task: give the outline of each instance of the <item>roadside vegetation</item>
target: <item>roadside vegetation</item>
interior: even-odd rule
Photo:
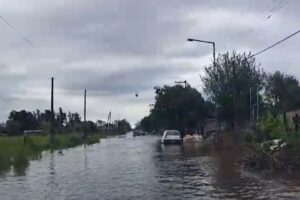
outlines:
[[[39,158],[44,150],[59,150],[85,144],[93,144],[99,142],[101,138],[110,135],[124,134],[130,130],[131,130],[130,124],[124,119],[115,121],[114,123],[106,123],[100,120],[96,122],[88,121],[85,124],[78,113],[72,113],[70,112],[67,114],[60,108],[53,118],[50,110],[46,110],[42,112],[38,110],[32,112],[23,110],[10,112],[8,120],[0,125],[0,173],[9,171],[12,167],[17,174],[22,174],[28,165],[29,164],[29,160]],[[53,137],[50,136],[52,132]]]
[[[78,133],[94,133],[99,132],[113,134],[123,134],[132,129],[129,123],[126,119],[118,120],[111,122],[107,122],[100,120],[95,121],[97,122],[89,121],[83,122],[80,115],[77,113],[67,112],[69,113],[64,112],[62,108],[59,108],[59,111],[53,115],[50,110],[46,110],[43,112],[39,110],[33,111],[25,111],[27,110],[16,111],[14,110],[9,113],[8,120],[0,125],[0,134],[11,135],[23,135],[25,130],[38,130],[43,133],[50,133],[52,130],[55,134]]]
[[[24,141],[24,137],[20,136],[10,136],[0,137],[0,173],[8,171],[13,167],[14,171],[19,174],[22,173],[29,164],[29,160],[34,159],[38,159],[41,155],[42,151],[49,150],[59,150],[63,149],[77,146],[83,144],[91,144],[99,142],[103,135],[96,133],[90,136],[83,140],[81,135],[75,134],[69,133],[71,134],[55,135],[52,144],[50,141],[50,136],[46,135],[38,135],[30,136],[26,138],[26,144]]]
[[[255,131],[250,131],[243,134],[243,141],[245,145],[245,157],[242,163],[245,168],[258,171],[271,171],[275,172],[278,171],[287,172],[300,171],[300,131],[291,130],[289,131],[285,130],[284,121],[283,115],[274,116],[269,113],[261,119]],[[288,123],[292,124],[291,122]]]
[[[300,118],[300,89],[299,82],[293,75],[289,75],[279,71],[266,73],[260,65],[256,63],[255,58],[249,53],[226,52],[218,55],[215,62],[205,67],[204,73],[201,77],[206,98],[205,100],[202,94],[187,84],[185,87],[180,85],[171,86],[155,87],[155,102],[151,107],[150,114],[140,121],[139,126],[149,131],[154,130],[160,130],[172,128],[185,132],[189,129],[199,133],[202,125],[204,128],[208,120],[212,118],[224,125],[220,131],[216,127],[217,137],[211,140],[214,144],[216,149],[230,149],[237,148],[244,152],[245,156],[241,164],[249,169],[258,170],[285,171],[291,171],[300,170],[300,134],[299,130]]]

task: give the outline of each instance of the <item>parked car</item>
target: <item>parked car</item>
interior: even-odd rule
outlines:
[[[164,144],[181,144],[182,142],[182,138],[180,132],[177,130],[165,130],[161,139],[161,142]]]
[[[133,137],[140,136],[144,136],[146,133],[144,131],[140,130],[133,130]]]

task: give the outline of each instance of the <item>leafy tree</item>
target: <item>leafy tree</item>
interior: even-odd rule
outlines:
[[[12,134],[20,134],[25,130],[29,130],[36,129],[38,126],[38,124],[33,114],[33,113],[25,111],[26,110],[23,110],[19,111],[14,111],[10,112],[7,123],[8,132]]]
[[[153,126],[154,123],[151,121],[151,115],[149,116],[147,116],[142,119],[137,125],[136,128],[138,129],[142,128],[147,131],[149,132],[154,129],[155,129]]]
[[[85,124],[87,133],[92,133],[97,131],[97,128],[96,123],[95,123],[92,121],[86,121],[86,126]]]
[[[6,125],[6,130],[8,134],[22,134],[23,129],[22,124],[18,121],[11,120],[7,120]]]
[[[52,115],[50,110],[45,110],[43,113],[38,110],[32,112],[23,110],[19,111],[11,111],[9,115],[8,119],[5,124],[0,124],[0,133],[17,134],[22,134],[24,130],[34,130],[41,129],[48,133],[52,128]],[[97,124],[92,121],[87,121],[86,124],[83,123],[79,114],[75,112],[76,113],[68,112],[68,114],[64,113],[62,109],[63,108],[59,108],[59,112],[56,114],[54,122],[54,128],[56,133],[81,132],[86,131],[89,133],[93,133],[97,132]],[[131,130],[131,127],[127,120],[123,119],[117,121],[111,125],[114,130],[118,133],[123,133]],[[98,120],[99,124],[105,126],[105,121]]]
[[[131,126],[129,122],[125,119],[121,119],[123,120],[116,120],[114,124],[115,124],[117,128],[117,132],[123,134],[131,130]]]
[[[67,118],[68,116],[68,124],[71,125],[80,124],[81,122],[81,118],[79,114],[77,112],[73,113],[69,112]]]
[[[237,130],[239,124],[242,124],[245,120],[249,119],[249,109],[250,87],[254,92],[258,86],[259,91],[263,88],[263,82],[265,74],[255,62],[255,59],[248,53],[239,54],[235,52],[230,53],[228,52],[223,54],[218,55],[215,65],[211,64],[205,68],[205,73],[202,79],[204,86],[204,90],[209,96],[213,103],[218,107],[220,114],[220,118],[230,124]],[[253,102],[255,102],[256,95],[252,95]]]
[[[52,114],[50,110],[45,110],[43,114],[42,112],[40,116],[42,122],[46,123],[46,122],[50,123],[52,119]]]
[[[141,120],[140,126],[149,131],[151,130],[168,129],[178,129],[182,131],[186,128],[196,128],[199,122],[203,122],[206,117],[208,113],[204,100],[202,96],[196,89],[192,88],[188,85],[184,87],[180,85],[176,85],[174,86],[170,86],[156,87],[154,88],[156,96],[155,97],[155,103],[151,110],[150,115]]]
[[[290,110],[297,109],[299,109],[300,105],[300,89],[298,80],[294,77],[295,76],[285,74],[278,71],[274,72],[276,73],[270,74],[268,75],[266,83],[265,94],[267,103],[276,115],[278,112],[283,114],[285,129],[287,129],[287,123],[286,112]]]

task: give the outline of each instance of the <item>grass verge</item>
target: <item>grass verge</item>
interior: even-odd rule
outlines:
[[[37,135],[28,137],[25,145],[23,136],[14,136],[0,137],[0,173],[7,172],[13,167],[14,171],[18,174],[22,174],[29,164],[29,160],[33,159],[38,158],[42,151],[48,150],[63,149],[77,146],[83,144],[93,144],[98,142],[104,136],[101,134],[95,134],[91,135],[85,139],[83,139],[82,135],[73,133],[75,134],[67,134],[55,135],[52,144],[51,144],[49,135]]]

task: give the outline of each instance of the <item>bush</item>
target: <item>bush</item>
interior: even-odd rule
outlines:
[[[15,173],[21,175],[25,173],[25,171],[29,164],[29,160],[33,159],[37,159],[40,157],[40,153],[44,150],[49,150],[60,149],[72,147],[85,143],[90,144],[98,142],[101,137],[100,133],[92,135],[86,140],[83,139],[81,134],[72,134],[54,135],[53,142],[54,143],[50,143],[50,135],[44,135],[28,136],[25,144],[23,136],[5,137],[0,137],[0,173],[9,171],[10,168],[13,167]]]
[[[82,138],[78,135],[70,135],[70,142],[68,147],[72,147],[78,145],[82,143]]]
[[[273,116],[269,111],[266,115],[261,118],[258,124],[257,131],[257,133],[259,133],[261,138],[264,138],[265,140],[274,139],[278,139],[282,138],[285,132],[284,127],[283,116],[281,115]]]
[[[86,143],[89,144],[93,144],[99,142],[99,141],[101,137],[101,135],[97,134],[93,134],[95,135],[90,135],[92,136],[88,137]]]
[[[242,134],[242,140],[247,143],[254,143],[257,139],[256,134],[251,130],[249,130]]]

